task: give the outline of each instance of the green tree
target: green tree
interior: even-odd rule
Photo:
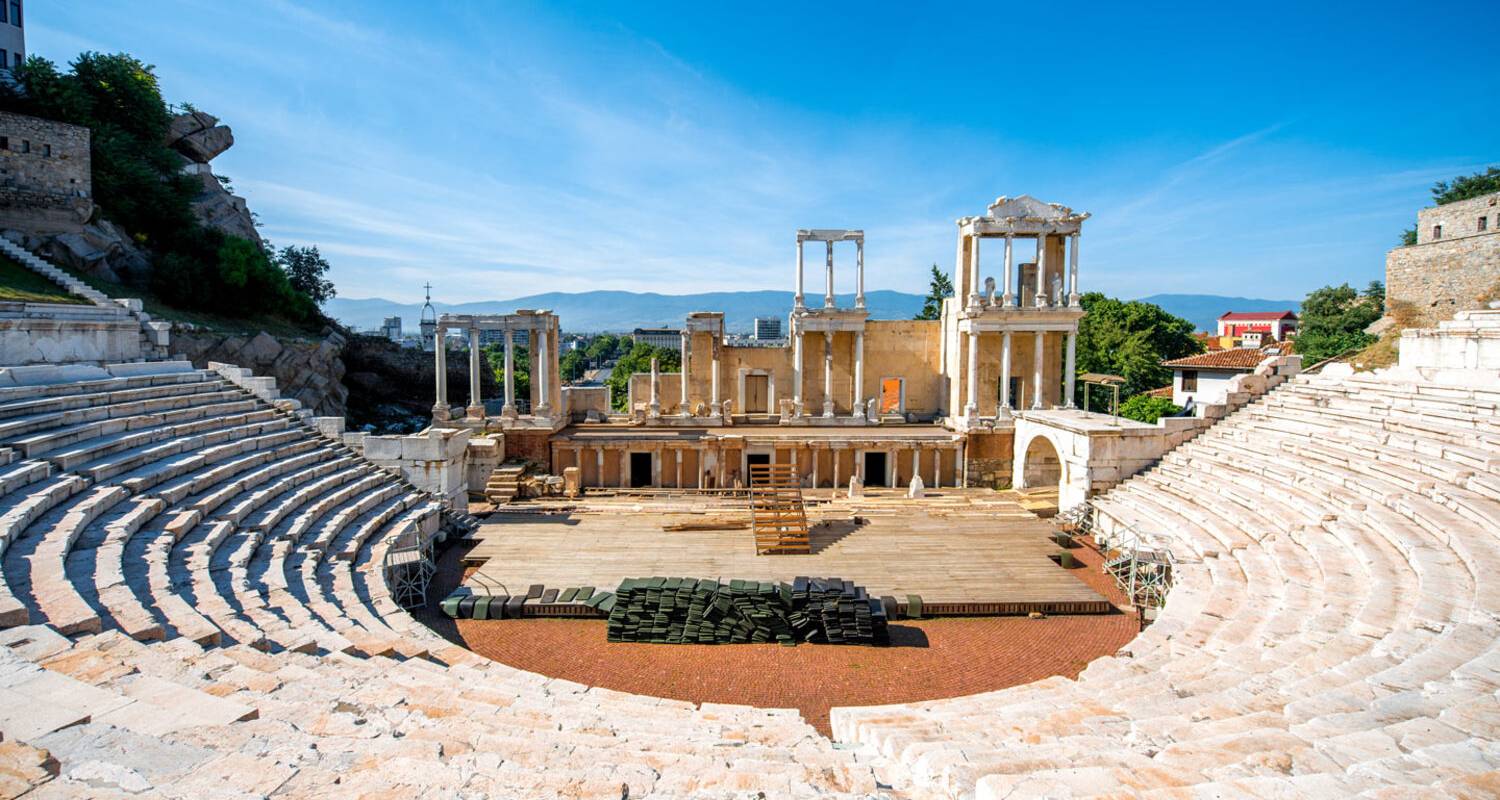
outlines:
[[[198,178],[182,173],[183,158],[165,144],[173,112],[163,99],[153,67],[129,55],[86,52],[74,59],[65,72],[46,59],[32,57],[13,72],[14,84],[0,86],[0,109],[83,126],[90,130],[93,199],[101,215],[121,227],[137,243],[149,249],[154,266],[150,288],[167,303],[184,309],[210,311],[231,316],[277,315],[294,321],[311,322],[321,318],[312,296],[288,280],[275,255],[245,240],[202,225],[190,206],[203,188]],[[325,281],[305,287],[331,294],[332,286]]]
[[[680,370],[680,353],[672,349],[653,346],[645,343],[636,343],[616,364],[605,382],[611,389],[612,404],[618,410],[627,410],[629,377],[634,373],[649,372],[651,359],[658,358],[658,368],[660,372],[675,372]]]
[[[1161,366],[1162,361],[1194,355],[1202,351],[1202,344],[1194,335],[1193,322],[1170,314],[1154,304],[1114,299],[1097,292],[1082,294],[1081,302],[1086,314],[1080,322],[1077,343],[1076,365],[1079,374],[1091,372],[1118,375],[1126,379],[1120,393],[1128,397],[1166,385],[1172,378],[1172,371]],[[1083,387],[1080,382],[1076,401],[1081,404]]]
[[[1460,176],[1448,181],[1440,181],[1435,183],[1432,189],[1432,195],[1437,205],[1442,205],[1493,193],[1500,192],[1500,167],[1491,166],[1485,171],[1466,176]]]
[[[1309,294],[1302,305],[1295,345],[1307,365],[1328,359],[1349,351],[1366,347],[1378,338],[1364,332],[1365,328],[1380,318],[1384,312],[1384,285],[1373,281],[1362,294],[1347,284],[1322,287]]]
[[[516,345],[513,349],[514,385],[515,397],[518,402],[525,403],[529,401],[530,393],[530,370],[529,351],[527,347]],[[481,351],[490,367],[496,384],[503,396],[504,378],[504,346],[502,342],[483,347]]]
[[[336,291],[332,282],[325,278],[331,266],[321,255],[316,246],[307,247],[287,246],[281,250],[277,259],[281,268],[286,274],[292,288],[302,293],[320,306],[335,296]]]
[[[571,382],[580,380],[584,375],[587,369],[588,359],[580,349],[573,349],[566,352],[560,360],[559,370],[564,381]]]
[[[922,310],[913,318],[917,320],[936,320],[940,318],[944,298],[952,297],[954,292],[952,282],[948,275],[940,270],[934,263],[931,267],[931,275],[929,292],[925,298]]]
[[[1119,408],[1119,415],[1131,419],[1153,425],[1161,416],[1170,416],[1178,413],[1183,410],[1168,398],[1158,397],[1143,393],[1132,396],[1122,402]]]

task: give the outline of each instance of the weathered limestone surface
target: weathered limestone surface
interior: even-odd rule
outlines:
[[[257,374],[275,379],[283,396],[299,401],[304,407],[321,416],[345,416],[348,392],[342,381],[346,371],[341,355],[346,340],[342,334],[332,329],[325,331],[323,338],[315,340],[290,340],[277,338],[263,331],[250,337],[188,330],[179,325],[172,335],[172,348],[176,357],[188,360],[200,367],[207,367],[209,362],[231,363],[246,367]]]
[[[1455,312],[1481,308],[1483,299],[1500,299],[1500,193],[1421,210],[1418,216],[1418,244],[1389,250],[1386,259],[1387,300],[1409,304],[1418,324],[1430,326],[1450,318]],[[1442,238],[1434,238],[1434,226],[1442,226]],[[1487,219],[1486,230],[1478,230],[1479,218]]]

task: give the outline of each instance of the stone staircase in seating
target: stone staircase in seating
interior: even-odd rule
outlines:
[[[1173,550],[1179,560],[1177,580],[1157,621],[1120,653],[1091,662],[1075,680],[1056,678],[984,695],[890,707],[833,709],[833,733],[888,783],[919,796],[993,798],[1050,797],[1500,797],[1500,377],[1500,313],[1471,312],[1436,330],[1411,333],[1403,340],[1402,367],[1370,375],[1338,369],[1290,380],[1166,455],[1160,463],[1094,500],[1102,527],[1132,525]]]
[[[493,471],[487,481],[484,493],[487,499],[495,505],[507,504],[516,498],[520,489],[519,483],[524,473],[524,465],[518,464],[502,464]]]
[[[369,463],[265,380],[224,364],[204,371],[178,361],[119,365],[10,368],[0,383],[0,796],[55,797],[647,797],[736,796],[750,786],[771,796],[866,796],[876,789],[872,773],[823,740],[794,712],[684,703],[595,689],[510,668],[457,648],[392,602],[381,568],[386,547],[403,532],[464,528],[472,519],[442,513],[433,497]]]

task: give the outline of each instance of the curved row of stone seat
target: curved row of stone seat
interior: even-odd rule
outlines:
[[[297,416],[223,384],[213,372],[195,372],[161,382],[147,376],[77,387],[94,399],[80,405],[64,386],[31,387],[14,398],[0,393],[0,425],[13,422],[0,457],[0,567],[0,748],[0,776],[31,775],[32,796],[113,796],[139,792],[165,797],[426,795],[523,796],[716,796],[754,789],[778,796],[859,796],[876,789],[871,773],[831,747],[794,712],[692,704],[618,694],[525,673],[475,656],[432,632],[391,601],[382,570],[384,550],[400,531],[430,531],[439,513],[435,501],[306,426]],[[6,772],[4,758],[21,758],[27,768]]]
[[[1099,511],[1114,521],[1158,534],[1182,559],[1176,584],[1158,620],[1119,656],[1097,660],[1074,681],[1056,679],[974,698],[878,709],[834,709],[835,737],[862,745],[863,757],[886,765],[897,784],[957,797],[1086,796],[1120,786],[1134,793],[1318,793],[1350,795],[1402,784],[1431,797],[1480,773],[1495,781],[1500,665],[1500,592],[1491,576],[1500,559],[1500,506],[1478,477],[1493,474],[1494,464],[1469,444],[1424,438],[1432,427],[1481,432],[1495,427],[1495,406],[1464,391],[1422,391],[1424,407],[1374,414],[1398,388],[1366,378],[1350,384],[1302,379],[1281,388],[1165,457],[1160,465],[1096,500]],[[1372,458],[1365,446],[1385,435],[1402,451],[1400,458]]]

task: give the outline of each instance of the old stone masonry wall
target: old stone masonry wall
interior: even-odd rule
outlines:
[[[252,337],[191,330],[179,325],[172,333],[172,347],[175,357],[191,361],[195,367],[206,368],[210,362],[223,362],[250,369],[257,376],[274,378],[282,396],[296,400],[319,416],[344,416],[349,393],[342,382],[346,368],[340,356],[347,340],[335,330],[326,330],[322,339],[279,339],[263,331]]]
[[[1386,267],[1387,296],[1389,303],[1409,303],[1415,317],[1411,324],[1430,326],[1452,317],[1457,311],[1478,309],[1500,289],[1500,192],[1482,197],[1425,210],[1419,214],[1419,244],[1393,249],[1387,254]],[[1433,238],[1433,226],[1443,225],[1442,238]],[[1478,230],[1481,215],[1489,219],[1484,230]]]
[[[0,112],[0,227],[32,231],[64,232],[79,229],[92,215],[90,156],[90,132],[87,128],[8,112]]]

